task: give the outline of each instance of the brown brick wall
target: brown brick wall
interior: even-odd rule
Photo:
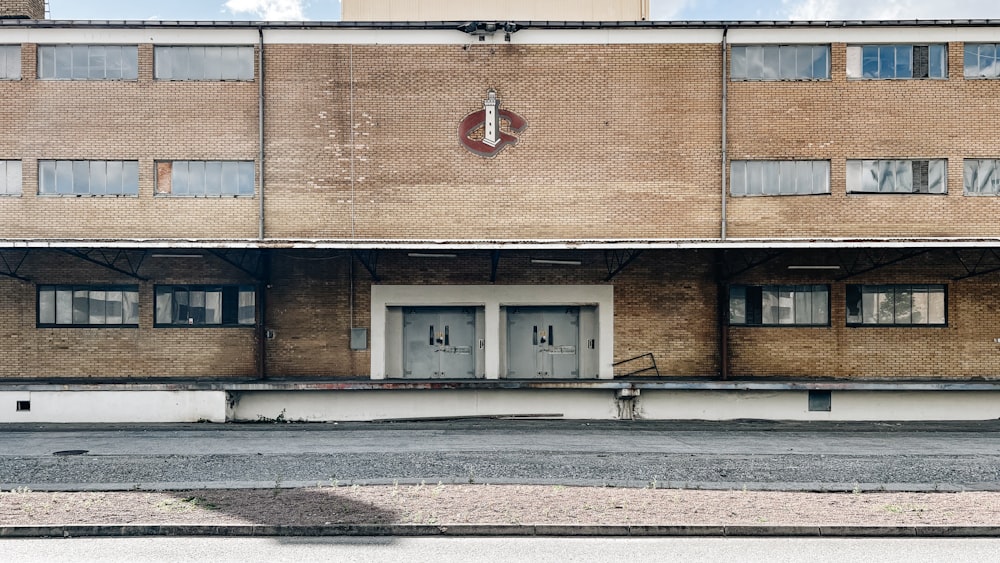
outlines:
[[[209,256],[202,259],[169,259],[146,257],[139,274],[151,281],[142,282],[60,252],[31,250],[17,274],[30,279],[31,283],[0,276],[0,358],[0,379],[104,378],[207,377],[252,377],[256,376],[255,332],[253,328],[154,328],[154,284],[252,283],[247,277],[227,264]],[[36,328],[37,308],[37,284],[139,285],[139,328]],[[4,258],[16,262],[23,255],[23,251],[4,250]]]
[[[818,328],[806,327],[730,327],[730,374],[736,378],[750,376],[832,377],[845,379],[996,378],[1000,369],[995,338],[1000,337],[1000,305],[996,297],[1000,288],[995,273],[953,281],[967,272],[950,251],[935,251],[839,281],[834,279],[846,275],[846,271],[797,272],[786,269],[789,264],[832,264],[853,262],[855,254],[849,251],[788,254],[735,279],[734,283],[765,284],[830,284],[831,326]],[[845,290],[847,284],[907,284],[945,284],[947,288],[947,327],[846,327]]]
[[[717,74],[718,48],[711,45],[652,45],[526,46],[476,44],[441,46],[269,46],[267,58],[268,188],[267,232],[274,237],[465,239],[710,237],[718,233],[720,102]],[[529,122],[518,143],[490,159],[468,153],[458,142],[457,125],[467,115],[480,109],[489,87],[497,88],[503,107],[521,115]],[[351,163],[351,74],[354,79],[354,147],[353,187]]]
[[[247,238],[257,236],[258,202],[255,198],[182,198],[154,197],[155,159],[201,160],[257,160],[258,96],[256,82],[162,82],[153,80],[151,44],[139,45],[139,81],[36,80],[36,45],[25,43],[22,47],[22,81],[0,81],[0,158],[22,159],[23,196],[0,198],[0,238]],[[139,160],[139,198],[37,196],[38,159]]]
[[[996,237],[1000,198],[963,196],[963,158],[1000,158],[990,120],[982,117],[1000,112],[1000,81],[963,79],[963,43],[948,44],[949,80],[847,80],[846,75],[846,44],[832,45],[831,81],[803,82],[731,82],[728,120],[730,159],[818,159],[831,160],[831,195],[729,198],[728,219],[731,237]],[[948,158],[948,195],[847,194],[845,182],[846,160],[867,158]]]
[[[33,19],[40,20],[45,19],[45,0],[0,0],[0,18],[13,17]]]

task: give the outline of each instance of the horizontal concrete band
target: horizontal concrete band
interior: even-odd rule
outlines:
[[[200,381],[150,381],[89,383],[77,380],[62,383],[52,382],[42,383],[24,382],[0,383],[0,392],[7,391],[47,392],[58,391],[80,392],[109,391],[318,391],[430,390],[552,389],[557,390],[650,390],[791,391],[826,390],[852,391],[1000,391],[1000,381],[849,381],[839,380],[797,381],[697,380],[641,380],[635,379],[601,380],[374,380],[360,379],[286,381],[228,381],[222,380]]]
[[[708,526],[688,525],[610,526],[590,525],[505,525],[471,524],[447,525],[360,524],[354,525],[304,526],[238,525],[80,525],[58,526],[0,526],[0,538],[101,537],[185,536],[262,537],[298,536],[302,537],[365,536],[429,537],[451,536],[480,537],[550,537],[554,536],[599,537],[879,537],[1000,537],[1000,526]]]

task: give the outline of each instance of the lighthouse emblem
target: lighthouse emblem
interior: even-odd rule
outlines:
[[[458,132],[461,144],[468,150],[474,154],[485,157],[495,157],[505,146],[516,144],[519,139],[511,133],[521,133],[527,126],[526,121],[520,116],[512,112],[500,108],[501,100],[494,89],[488,89],[486,98],[483,102],[483,109],[470,114],[461,121]],[[506,120],[510,133],[503,131],[501,125]]]

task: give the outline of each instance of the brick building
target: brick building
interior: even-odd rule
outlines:
[[[999,413],[1000,150],[990,117],[1000,109],[1000,29],[995,22],[638,23],[317,23],[43,22],[44,2],[5,1],[0,28],[0,413],[1,421],[337,419],[486,415],[556,415],[581,418],[787,418],[820,419],[996,418]]]

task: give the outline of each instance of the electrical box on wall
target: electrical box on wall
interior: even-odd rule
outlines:
[[[350,350],[367,350],[367,340],[368,332],[367,328],[352,328],[350,335]]]

